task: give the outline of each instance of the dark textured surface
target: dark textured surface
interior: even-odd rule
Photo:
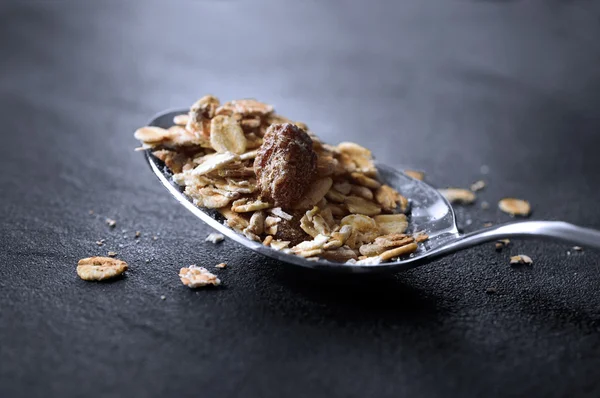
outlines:
[[[148,396],[297,397],[599,396],[600,392],[600,277],[599,254],[589,251],[568,255],[566,246],[522,241],[499,255],[489,245],[395,276],[347,279],[297,270],[269,261],[228,241],[216,247],[203,241],[209,230],[172,199],[148,170],[132,136],[133,130],[163,108],[185,106],[207,91],[226,99],[253,96],[272,102],[281,113],[306,122],[327,141],[353,140],[368,145],[383,162],[425,169],[432,184],[466,186],[480,177],[480,165],[489,165],[488,188],[479,196],[493,205],[487,212],[474,207],[459,211],[467,230],[485,223],[509,220],[494,209],[497,200],[509,194],[531,200],[535,219],[558,219],[599,228],[600,64],[600,12],[596,1],[431,1],[387,2],[387,6],[281,2],[193,2],[75,1],[2,2],[0,6],[0,108],[3,145],[0,180],[0,397]],[[74,267],[80,257],[105,253],[113,249],[131,265],[126,277],[111,283],[87,283],[77,278]],[[194,263],[209,266],[225,260],[231,266],[219,272],[225,287],[195,292],[181,286],[176,274],[180,266]],[[526,253],[536,261],[531,268],[513,269],[507,265],[509,254]],[[117,219],[117,229],[109,230],[103,218]],[[138,244],[132,239],[135,230],[143,231]],[[486,295],[486,287],[497,287],[497,295]],[[104,248],[94,245],[102,237],[108,242]]]

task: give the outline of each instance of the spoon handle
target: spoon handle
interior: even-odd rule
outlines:
[[[600,249],[600,231],[588,228],[580,227],[569,223],[558,221],[525,221],[521,222],[515,222],[491,227],[463,235],[458,239],[434,250],[431,255],[436,257],[446,255],[456,251],[472,247],[480,244],[505,238],[548,239],[572,244],[588,248]]]

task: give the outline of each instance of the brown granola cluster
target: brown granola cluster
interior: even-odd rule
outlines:
[[[218,210],[225,218],[228,226],[251,239],[281,250],[311,259],[321,258],[338,262],[376,263],[414,252],[426,237],[405,235],[408,224],[406,214],[408,200],[391,187],[379,181],[370,151],[354,143],[345,142],[335,146],[324,144],[302,123],[295,122],[274,113],[273,107],[252,99],[235,100],[222,104],[216,97],[208,95],[193,104],[188,115],[177,115],[171,128],[143,127],[135,131],[135,137],[173,172],[174,181],[185,188],[185,192],[197,206]]]

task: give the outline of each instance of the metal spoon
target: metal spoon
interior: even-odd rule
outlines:
[[[436,189],[421,181],[412,178],[384,164],[376,163],[381,179],[411,200],[410,225],[410,232],[422,231],[429,235],[429,240],[423,243],[417,252],[396,261],[370,265],[336,263],[324,260],[311,261],[301,257],[275,250],[260,243],[250,240],[223,224],[224,219],[216,210],[197,208],[192,202],[172,180],[170,172],[148,149],[145,153],[150,167],[169,192],[187,209],[207,224],[224,235],[256,252],[283,262],[308,268],[353,273],[368,273],[400,271],[423,265],[443,256],[487,242],[505,238],[531,238],[550,239],[586,247],[600,249],[600,231],[581,227],[566,222],[554,221],[519,221],[491,227],[467,234],[462,235],[458,232],[455,215],[452,207],[448,202]],[[174,116],[186,113],[185,109],[176,111],[167,111],[156,116],[148,125],[166,128],[170,128]]]

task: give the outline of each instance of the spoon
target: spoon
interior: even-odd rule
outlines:
[[[183,189],[172,180],[172,174],[162,162],[151,154],[151,150],[145,150],[145,156],[152,170],[167,189],[183,206],[207,224],[222,234],[256,252],[283,262],[308,268],[353,273],[369,273],[402,271],[422,265],[455,252],[488,242],[506,238],[534,238],[555,240],[586,247],[600,249],[600,231],[581,227],[566,222],[554,221],[519,221],[491,227],[466,234],[459,233],[453,208],[445,198],[436,189],[421,181],[412,178],[389,166],[375,162],[381,180],[411,200],[410,225],[408,233],[425,232],[430,238],[421,244],[416,252],[407,257],[395,261],[371,265],[336,263],[321,259],[315,262],[292,254],[287,254],[246,238],[224,224],[224,218],[216,210],[199,208],[183,193]],[[186,110],[164,112],[156,116],[148,125],[164,128],[172,127],[174,115],[186,114]]]

